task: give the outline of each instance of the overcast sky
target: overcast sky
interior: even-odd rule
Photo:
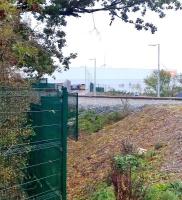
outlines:
[[[93,18],[91,14],[85,15],[81,18],[69,18],[67,28],[66,26],[67,38],[67,43],[68,45],[67,50],[78,53],[78,57],[72,62],[71,67],[86,66],[93,66],[93,61],[88,60],[92,58],[97,58],[97,67],[101,67],[106,63],[106,67],[133,68],[157,68],[157,47],[151,47],[147,45],[160,43],[161,47],[161,68],[168,69],[177,69],[178,71],[182,71],[182,11],[180,12],[170,11],[165,18],[159,20],[158,16],[150,13],[146,18],[147,22],[152,22],[158,27],[158,31],[154,34],[144,31],[137,31],[131,24],[127,24],[118,19],[110,27],[109,25],[110,21],[108,15],[104,13],[100,13],[94,14],[95,25],[97,29],[97,32],[94,28]]]

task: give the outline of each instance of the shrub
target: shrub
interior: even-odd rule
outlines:
[[[104,127],[104,124],[106,124],[106,120],[105,116],[101,115],[97,115],[96,113],[92,111],[90,111],[83,113],[79,118],[79,128],[82,132],[83,131],[87,133],[91,133],[96,132],[100,130]]]
[[[123,154],[114,157],[113,161],[112,172],[111,179],[112,177],[112,182],[115,188],[116,195],[118,200],[129,200],[127,199],[136,200],[182,200],[182,181],[177,181],[173,183],[163,183],[153,184],[162,180],[159,172],[155,169],[153,164],[153,160],[159,159],[159,157],[154,150],[148,150],[145,154],[141,155],[136,154],[134,146],[127,141],[123,141],[122,146],[121,153]]]
[[[152,186],[148,189],[148,190],[145,197],[145,200],[180,200],[178,196],[174,193],[176,192],[171,191],[168,189],[168,185],[166,184],[156,184]]]
[[[182,199],[182,182],[181,181],[177,181],[173,183],[169,183],[168,186],[168,190],[172,191],[173,192]]]
[[[176,194],[170,191],[167,191],[159,193],[158,197],[157,198],[157,199],[155,197],[155,200],[176,200],[180,200]]]
[[[144,184],[144,179],[140,173],[142,170],[139,169],[143,167],[143,164],[142,159],[139,155],[135,154],[123,154],[125,155],[121,155],[114,157],[113,166],[112,180],[113,184],[115,187],[115,191],[117,195],[117,199],[120,200],[126,200],[130,199],[141,200],[144,195],[144,189],[145,191]]]
[[[114,159],[115,166],[117,170],[121,171],[125,171],[129,169],[130,167],[133,170],[137,169],[139,167],[140,163],[139,158],[138,160],[137,156],[133,155],[127,155],[125,156],[116,156]]]
[[[114,112],[106,114],[97,114],[96,112],[92,111],[85,111],[87,112],[83,112],[79,117],[79,129],[82,131],[86,133],[92,133],[97,132],[102,129],[105,125],[110,124],[111,124],[120,120],[124,118],[127,114],[122,112]]]
[[[98,189],[93,195],[91,199],[92,200],[116,200],[116,199],[113,186],[109,186],[106,184],[102,184]]]

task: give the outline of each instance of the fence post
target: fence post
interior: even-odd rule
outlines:
[[[66,200],[67,198],[67,130],[68,112],[68,93],[66,88],[64,86],[62,89],[62,129],[61,133],[62,135],[61,140],[63,153],[62,158],[62,175],[61,179],[62,195],[62,200]]]

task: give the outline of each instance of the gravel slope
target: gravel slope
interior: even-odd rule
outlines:
[[[68,194],[69,192],[68,200],[76,200],[76,197],[81,196],[86,200],[85,194],[91,192],[93,189],[95,184],[104,179],[106,179],[110,170],[110,161],[112,157],[120,151],[121,143],[122,140],[128,138],[137,146],[143,148],[148,149],[152,148],[156,143],[163,143],[163,157],[162,157],[160,170],[167,171],[170,173],[174,173],[176,177],[182,178],[182,106],[178,105],[173,105],[169,106],[147,106],[139,112],[131,114],[123,120],[107,127],[98,133],[90,135],[81,135],[79,142],[69,141],[68,170]]]
[[[89,108],[94,107],[92,108],[106,106],[112,106],[110,107],[116,106],[121,107],[122,105],[122,103],[121,99],[117,99],[101,98],[96,98],[80,97],[79,100],[79,107],[82,108]],[[134,100],[130,99],[126,101],[133,107],[140,107],[146,105],[182,105],[182,101],[180,100],[154,100],[138,99]],[[124,102],[127,100],[123,100]]]

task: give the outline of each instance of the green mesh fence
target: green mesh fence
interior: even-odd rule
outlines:
[[[68,133],[69,137],[75,139],[77,142],[78,138],[78,132],[79,134],[78,127],[78,93],[69,93],[68,96]]]
[[[66,200],[66,166],[67,144],[67,136],[69,135],[78,140],[78,126],[77,122],[78,104],[78,98],[77,94],[68,94],[65,88],[63,90],[59,91],[51,87],[46,87],[43,84],[40,88],[36,87],[34,89],[11,87],[0,87],[0,200],[23,200],[27,199],[48,200],[59,200],[61,199]]]

